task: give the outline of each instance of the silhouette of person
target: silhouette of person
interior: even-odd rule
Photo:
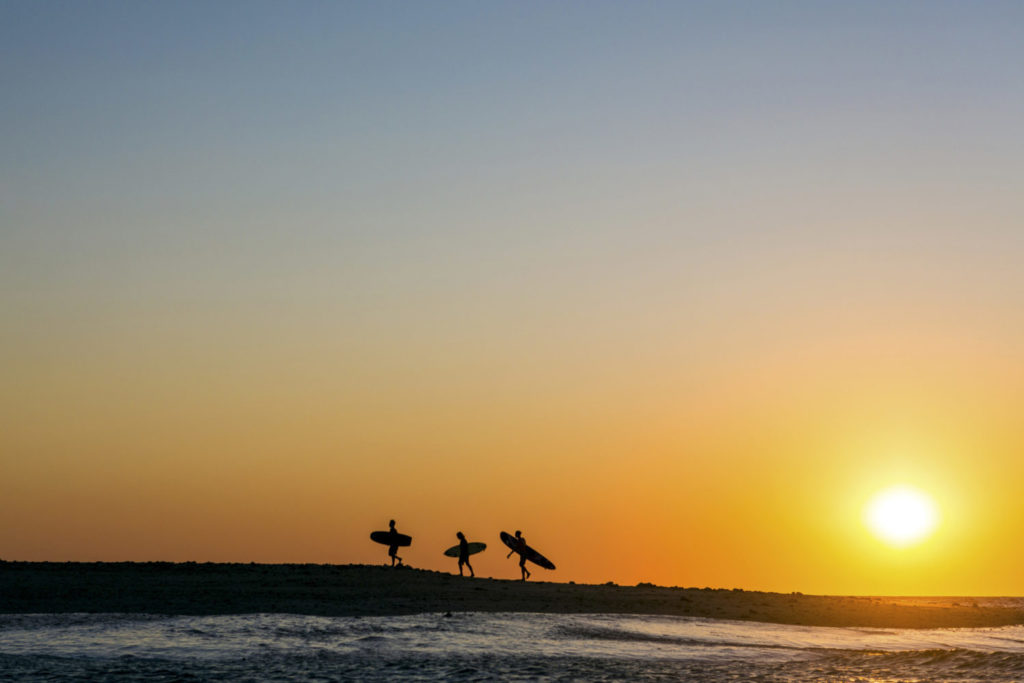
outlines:
[[[402,566],[402,559],[397,555],[398,543],[392,543],[388,549],[388,553],[391,559],[391,567],[395,566],[395,560],[397,560],[399,566]],[[390,520],[389,527],[393,542],[395,540],[394,536],[398,533],[395,524],[395,520]]]
[[[525,539],[520,530],[515,531],[515,537],[517,544],[517,548],[513,549],[506,557],[510,557],[514,551],[520,554],[520,559],[519,564],[522,575],[522,580],[525,581],[531,574],[526,567],[526,549],[527,545]]]
[[[467,541],[463,533],[460,531],[456,534],[459,540],[459,554],[458,563],[460,576],[463,576],[463,564],[470,569],[471,577],[475,577],[475,573],[470,563],[469,559],[470,555]]]

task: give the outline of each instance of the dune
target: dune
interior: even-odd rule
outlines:
[[[284,613],[331,616],[380,616],[459,611],[494,612],[601,613],[691,616],[805,625],[905,628],[976,627],[1024,624],[1024,601],[1010,598],[822,596],[704,588],[661,587],[648,584],[621,586],[471,578],[425,570],[361,565],[181,563],[64,563],[0,562],[0,613],[44,613],[101,612],[194,615],[261,613]]]

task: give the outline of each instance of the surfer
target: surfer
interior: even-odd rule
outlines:
[[[391,559],[391,566],[394,567],[396,558],[398,562],[398,566],[402,566],[402,559],[397,555],[398,543],[394,543],[390,545],[389,544],[388,553]],[[398,534],[394,520],[390,520],[389,525],[389,530],[393,539]]]
[[[468,543],[463,533],[460,531],[456,534],[459,541],[459,550],[458,563],[460,576],[463,576],[463,565],[469,568],[472,577],[476,577],[469,560],[470,553]]]
[[[515,531],[515,540],[518,547],[511,550],[507,557],[511,557],[513,552],[518,552],[520,555],[519,565],[522,573],[522,580],[524,581],[530,576],[530,572],[526,569],[526,551],[527,545],[525,539],[520,530]]]

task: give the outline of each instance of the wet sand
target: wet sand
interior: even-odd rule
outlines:
[[[807,625],[906,628],[973,627],[1024,624],[1024,600],[1012,598],[937,598],[820,596],[717,589],[661,587],[645,584],[634,586],[596,585],[465,578],[441,572],[362,565],[288,565],[196,563],[50,563],[0,562],[0,613],[114,612],[189,615],[279,613],[332,616],[376,616],[465,611],[494,612],[605,613],[693,616]]]

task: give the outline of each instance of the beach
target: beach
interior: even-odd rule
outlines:
[[[798,625],[926,629],[960,627],[989,627],[1024,624],[1024,601],[1008,598],[823,596],[690,587],[596,585],[472,578],[425,570],[360,565],[184,563],[66,563],[0,562],[0,614],[112,613],[182,615],[220,615],[268,613],[344,617],[393,616],[449,612],[665,615]]]

